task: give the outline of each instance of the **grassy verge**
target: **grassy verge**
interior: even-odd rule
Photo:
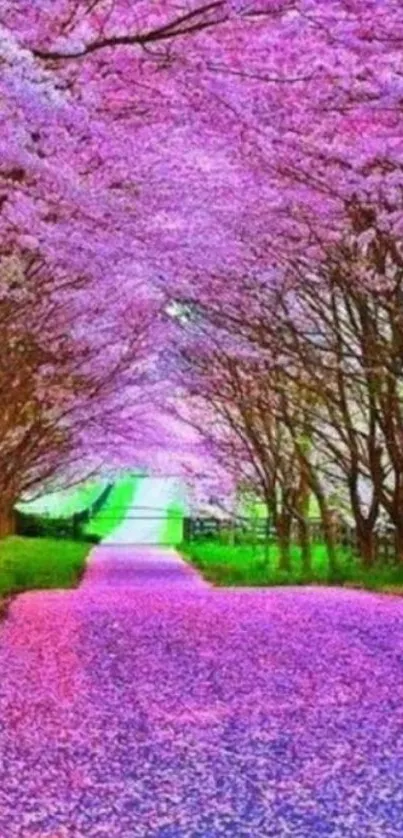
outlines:
[[[11,536],[0,541],[0,598],[24,591],[51,588],[69,588],[74,587],[79,583],[86,566],[86,558],[93,545],[81,542],[43,538],[31,538],[16,536]]]
[[[169,505],[166,513],[167,517],[160,538],[160,543],[163,545],[177,545],[181,544],[183,537],[183,517],[184,513],[183,506],[184,505],[177,501]]]
[[[269,560],[265,561],[263,547],[257,547],[255,552],[251,546],[230,546],[207,541],[180,545],[180,551],[187,560],[199,569],[206,580],[218,586],[255,586],[306,585],[313,584],[336,585],[395,593],[403,593],[403,567],[376,565],[368,571],[363,570],[356,559],[347,551],[339,550],[337,557],[338,565],[337,572],[332,574],[329,569],[324,543],[315,545],[312,551],[312,573],[305,575],[302,568],[299,548],[295,545],[292,549],[291,571],[287,573],[278,570],[278,562],[279,554],[277,545],[271,545]]]
[[[104,505],[84,529],[84,532],[89,535],[96,535],[102,538],[113,532],[121,523],[125,518],[128,508],[133,502],[141,477],[134,477],[130,476],[117,481],[110,493]]]

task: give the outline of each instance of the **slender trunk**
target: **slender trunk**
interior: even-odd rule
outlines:
[[[376,557],[376,537],[372,525],[365,521],[361,521],[356,530],[357,536],[357,546],[360,558],[365,569],[369,569],[374,565]]]
[[[7,536],[15,533],[16,526],[15,515],[12,505],[4,504],[0,509],[0,538],[3,538]]]
[[[275,525],[276,504],[275,489],[271,491],[266,491],[264,496],[266,507],[266,525],[264,541],[264,564],[267,565],[270,559],[270,527]]]
[[[393,495],[393,499],[390,510],[390,516],[395,528],[395,546],[396,562],[403,564],[403,470],[400,463],[399,471],[395,470],[395,487]]]
[[[291,529],[291,514],[284,508],[277,517],[277,534],[279,546],[279,570],[289,572],[291,568],[290,541]]]
[[[298,521],[298,539],[301,552],[301,557],[302,567],[304,574],[309,574],[311,571],[311,545],[309,531],[309,525],[307,520],[305,517],[301,517]]]
[[[297,510],[298,542],[300,547],[302,568],[304,574],[310,574],[312,569],[311,564],[311,546],[309,522],[310,489],[304,464],[302,462],[301,469],[300,483],[298,489],[298,495],[296,503]]]
[[[369,510],[365,516],[363,515],[358,488],[358,475],[355,468],[349,478],[350,500],[356,529],[357,547],[362,564],[365,569],[369,569],[374,565],[376,558],[376,534],[374,530],[379,510],[379,502],[378,493],[373,485],[373,494]]]
[[[322,522],[324,539],[327,553],[329,568],[330,571],[335,571],[337,568],[336,554],[335,535],[333,519],[324,496],[321,494],[317,494],[317,498]]]
[[[307,486],[313,493],[316,498],[318,503],[323,530],[323,535],[327,553],[329,570],[334,572],[337,568],[335,540],[335,536],[331,513],[328,507],[327,500],[314,467],[302,450],[299,444],[296,449]]]
[[[274,489],[268,500],[268,509],[271,516],[271,521],[273,528],[277,528],[278,507],[275,489]]]
[[[399,518],[397,526],[395,522],[395,558],[397,563],[403,566],[403,518]]]

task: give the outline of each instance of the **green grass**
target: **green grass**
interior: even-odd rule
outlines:
[[[94,518],[84,528],[84,533],[103,537],[108,536],[115,528],[119,526],[124,519],[128,509],[133,502],[141,477],[127,476],[116,482],[109,495],[105,503]]]
[[[41,538],[31,538],[16,536],[11,536],[0,540],[0,596],[23,591],[50,588],[71,588],[77,585],[85,569],[87,556],[93,545],[82,542]]]
[[[244,501],[241,505],[241,514],[246,515],[260,519],[267,517],[267,507],[265,503],[251,498]],[[309,500],[308,518],[320,519],[320,509],[316,497],[312,494]],[[333,504],[336,506],[340,506],[335,499]]]
[[[84,484],[62,491],[42,496],[34,501],[28,502],[20,502],[15,506],[18,510],[27,514],[39,515],[48,514],[55,518],[70,518],[73,514],[88,508],[99,497],[106,485],[106,481],[98,481]]]
[[[184,557],[199,569],[206,580],[218,586],[264,586],[320,584],[325,585],[342,585],[373,590],[386,590],[398,593],[403,586],[403,567],[394,566],[376,565],[368,571],[363,570],[356,559],[347,550],[339,549],[337,556],[338,569],[336,573],[330,573],[327,558],[325,544],[315,544],[312,549],[312,573],[308,576],[303,573],[299,547],[293,546],[291,550],[291,570],[288,574],[278,570],[279,551],[276,544],[270,545],[269,561],[265,560],[263,547],[259,546],[255,550],[249,545],[231,546],[207,540],[180,545],[180,550]]]
[[[178,501],[175,501],[167,507],[166,513],[167,517],[160,538],[160,543],[164,545],[178,545],[182,542],[183,536],[183,525],[184,507],[182,503]]]

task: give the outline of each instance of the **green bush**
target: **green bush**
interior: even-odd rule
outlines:
[[[23,513],[17,513],[17,534],[23,536],[30,537],[70,539],[93,543],[98,543],[102,540],[102,536],[94,532],[85,532],[86,522],[85,518],[74,523],[72,519],[55,519],[44,517],[37,515],[27,515]]]
[[[67,519],[55,519],[47,518],[35,515],[27,515],[23,513],[17,513],[17,530],[19,535],[23,535],[29,537],[46,537],[61,538],[72,537],[73,531],[73,527],[72,522]]]

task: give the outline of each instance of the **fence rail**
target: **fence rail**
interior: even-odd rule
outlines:
[[[277,540],[277,534],[269,519],[233,518],[219,518],[205,516],[205,517],[184,518],[184,541],[188,542],[202,540],[216,539],[224,543],[256,545],[268,545]],[[385,561],[393,561],[397,559],[396,537],[394,528],[385,528],[377,530],[374,535],[375,551],[378,558]],[[334,525],[333,533],[336,546],[346,548],[354,554],[358,552],[357,533],[355,527],[345,521],[336,521]],[[313,519],[308,522],[308,532],[311,543],[315,544],[324,540],[324,529],[321,519]],[[293,521],[290,534],[291,542],[297,543],[299,534],[298,529],[298,522]]]
[[[158,516],[154,515],[148,516],[124,515],[124,521],[131,520],[136,520],[143,521],[147,520],[154,521],[169,521],[178,520],[182,521],[184,517],[177,515],[160,515]],[[121,521],[120,516],[114,515],[105,514],[97,515],[97,520],[115,520],[119,522]]]

